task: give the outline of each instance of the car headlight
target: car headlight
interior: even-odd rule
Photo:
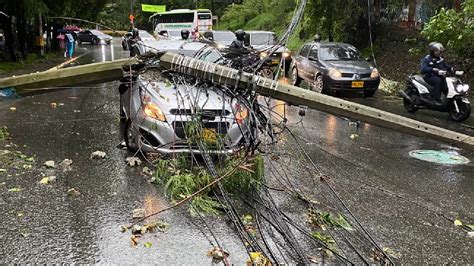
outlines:
[[[375,68],[373,68],[370,76],[372,78],[378,78],[380,75],[377,69]]]
[[[261,58],[266,58],[268,55],[268,53],[266,52],[261,52],[260,55]]]
[[[144,112],[147,116],[163,122],[167,121],[166,120],[165,116],[161,109],[155,104],[153,103],[146,103],[143,108]]]
[[[245,118],[246,119],[248,116],[248,110],[247,108],[243,106],[238,103],[236,103],[234,107],[234,110],[235,114],[234,114],[236,122],[239,124],[242,124]]]
[[[338,78],[342,77],[342,75],[340,71],[336,69],[332,68],[331,70],[330,68],[329,75],[332,78]]]
[[[291,56],[290,52],[283,52],[282,55],[283,58],[289,58]]]

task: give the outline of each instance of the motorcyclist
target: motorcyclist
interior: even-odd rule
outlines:
[[[236,31],[235,31],[234,35],[235,33],[236,38],[231,44],[229,47],[231,48],[238,49],[243,49],[244,47],[244,43],[246,32],[240,29]]]
[[[442,52],[445,50],[442,44],[438,42],[433,42],[429,44],[429,50],[430,54],[425,56],[421,61],[420,73],[424,75],[425,81],[432,86],[432,90],[430,90],[430,94],[435,105],[439,105],[440,97],[442,91],[446,91],[447,88],[445,75],[447,70],[448,71],[453,69],[447,64],[442,56]]]
[[[129,46],[130,50],[130,56],[132,57],[138,55],[138,49],[136,46],[136,44],[139,40],[139,31],[137,28],[133,28],[132,31],[132,35],[130,39],[128,41]]]
[[[321,42],[321,36],[318,34],[317,33],[314,37],[314,42]]]
[[[181,36],[182,40],[189,40],[190,33],[189,30],[185,29],[181,30]]]

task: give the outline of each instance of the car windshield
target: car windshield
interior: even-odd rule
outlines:
[[[139,36],[142,38],[154,38],[151,34],[146,31],[141,30],[140,32],[139,30]]]
[[[271,45],[275,44],[276,40],[276,35],[273,33],[253,33],[251,36],[251,45]]]
[[[329,61],[348,60],[357,60],[361,58],[360,54],[356,49],[352,47],[348,47],[338,46],[333,45],[331,46],[322,46],[319,51],[321,60]]]
[[[198,59],[203,60],[208,62],[217,63],[221,62],[223,59],[222,54],[218,51],[216,49],[210,48],[211,49],[205,50],[199,54],[197,56]]]
[[[231,32],[230,31],[228,32],[213,32],[214,41],[217,42],[227,45],[230,45],[233,41],[235,39],[235,35]]]

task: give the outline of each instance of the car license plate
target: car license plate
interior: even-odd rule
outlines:
[[[364,81],[352,81],[352,83],[351,87],[354,88],[363,88],[364,86]]]
[[[205,142],[213,143],[217,141],[217,133],[212,129],[210,129],[204,128],[202,133],[202,137]]]
[[[272,64],[279,64],[280,60],[278,59],[272,59]]]

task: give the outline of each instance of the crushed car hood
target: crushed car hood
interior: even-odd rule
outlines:
[[[159,80],[149,81],[144,78],[141,82],[146,94],[151,96],[151,101],[157,104],[163,112],[167,118],[170,114],[170,110],[175,109],[192,109],[197,107],[202,110],[222,110],[224,109],[232,113],[231,103],[229,102],[230,97],[226,96],[217,88],[211,87],[206,89],[203,84],[198,86],[186,85],[176,85],[167,80]]]

